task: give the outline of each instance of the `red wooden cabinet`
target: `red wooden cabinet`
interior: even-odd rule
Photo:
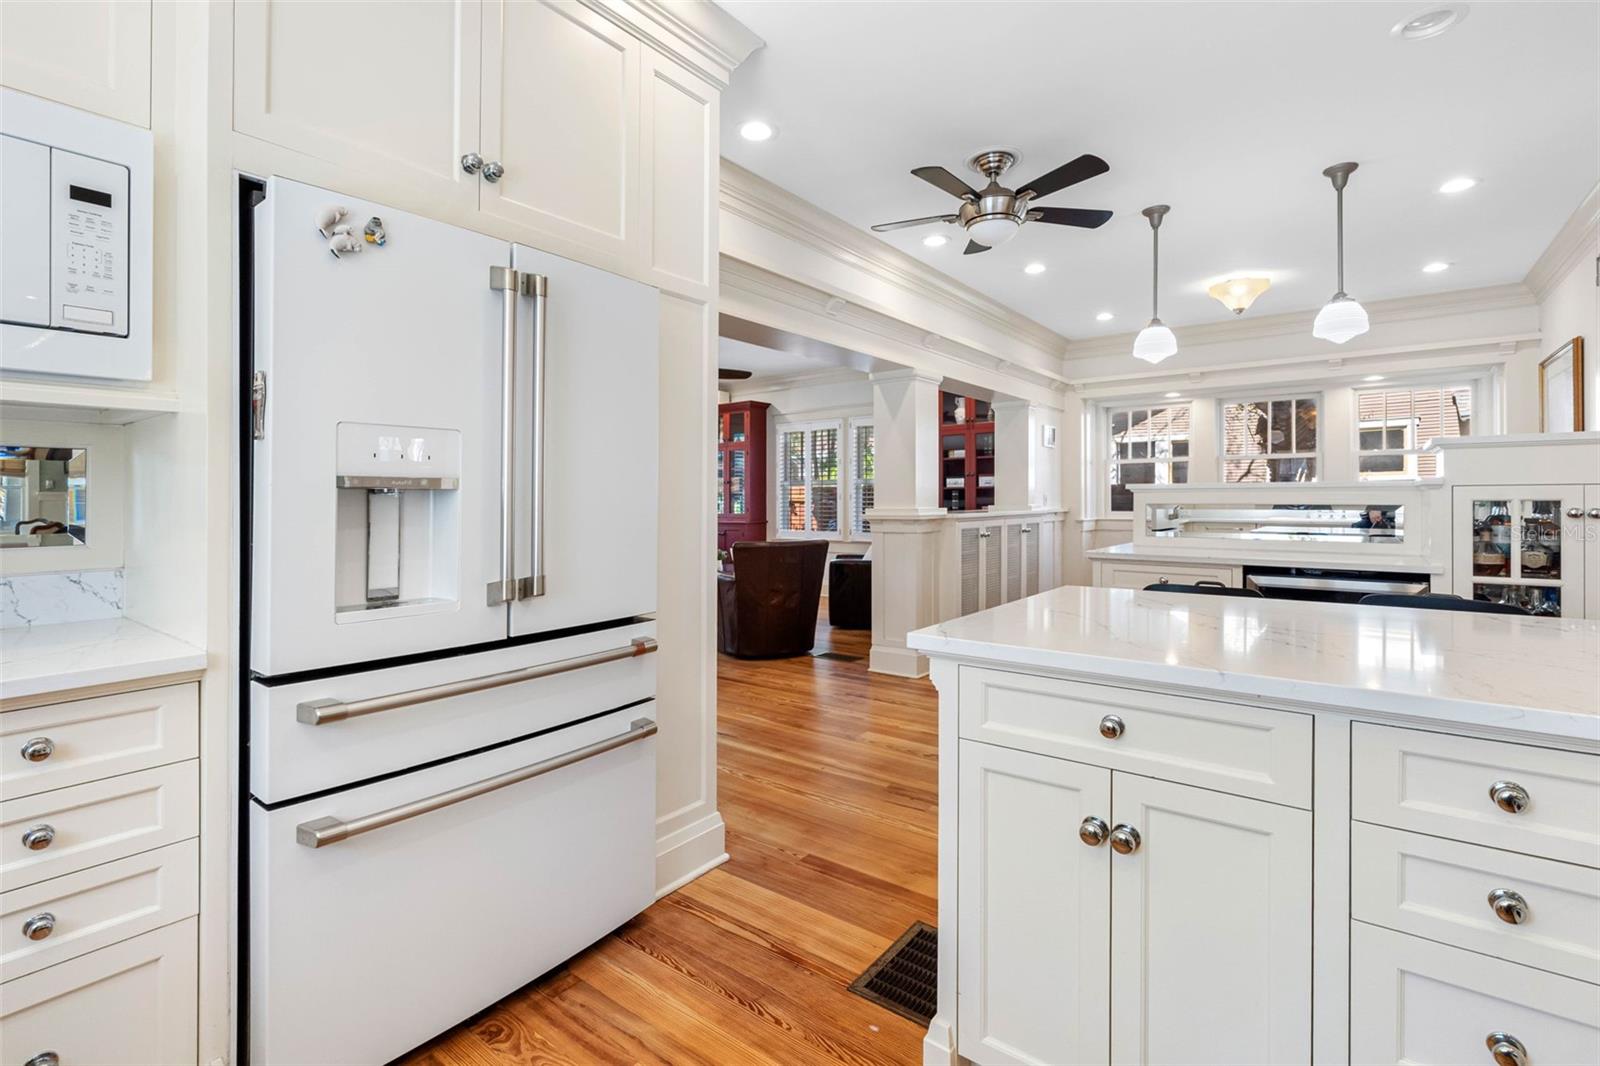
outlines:
[[[767,439],[768,403],[748,401],[722,404],[718,410],[717,477],[718,549],[729,549],[737,541],[761,541],[767,539],[767,503],[766,480],[768,465]]]
[[[991,404],[987,401],[941,391],[939,395],[940,411],[939,442],[939,465],[941,480],[941,504],[951,512],[989,508],[994,502],[995,452],[995,429]]]

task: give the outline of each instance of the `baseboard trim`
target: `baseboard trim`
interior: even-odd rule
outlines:
[[[927,657],[910,648],[874,644],[871,649],[869,663],[869,672],[912,678],[927,676],[929,669]]]
[[[954,1044],[954,1035],[944,1014],[936,1014],[930,1025],[923,1042],[922,1066],[954,1066],[958,1061]]]
[[[713,811],[703,818],[658,839],[656,861],[656,899],[661,898],[727,861],[729,857],[725,849],[725,825],[718,811]]]

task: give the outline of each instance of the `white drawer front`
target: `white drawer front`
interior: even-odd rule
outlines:
[[[644,654],[461,695],[419,701],[391,709],[316,725],[299,720],[298,706],[316,700],[357,701],[406,693],[532,667],[569,663],[587,656],[629,650],[634,639],[654,638],[655,623],[651,622],[527,645],[320,680],[273,686],[251,685],[251,794],[266,803],[278,803],[523,736],[654,696],[656,655]]]
[[[196,757],[198,750],[198,684],[190,683],[8,711],[0,714],[0,796],[11,799]],[[22,754],[29,741],[39,741],[32,750],[53,749],[48,756],[33,762]]]
[[[1234,567],[1145,562],[1137,563],[1122,563],[1100,562],[1099,566],[1100,578],[1099,584],[1103,587],[1141,589],[1153,584],[1194,584],[1201,581],[1214,581],[1230,587],[1237,587],[1240,581]]]
[[[1600,990],[1593,985],[1357,922],[1352,926],[1350,1062],[1362,1064],[1395,1063],[1444,1066],[1493,1062],[1485,1040],[1492,1031],[1510,1034],[1524,1045],[1530,1066],[1570,1066],[1600,1062]]]
[[[1356,822],[1352,829],[1352,915],[1361,920],[1600,984],[1600,870]],[[1491,893],[1501,893],[1498,913]]]
[[[10,890],[195,836],[198,832],[198,762],[192,760],[19,799],[0,802],[0,889]],[[50,837],[48,845],[31,850],[23,840],[31,830],[48,830],[33,838]]]
[[[197,1058],[197,919],[190,918],[5,983],[0,990],[0,1029],[4,1035],[0,1051],[7,1066],[24,1063],[46,1050],[56,1053],[62,1066],[193,1066]]]
[[[654,887],[655,741],[647,736],[551,772],[315,849],[297,841],[297,827],[327,817],[354,819],[470,785],[628,733],[632,720],[655,718],[652,703],[440,765],[267,811],[253,802],[250,811],[250,1061],[261,1063],[369,1064],[388,1061],[523,985],[634,916],[651,902]]]
[[[960,668],[960,727],[962,737],[1296,806],[1309,808],[1312,794],[1312,719],[1311,715],[1122,689],[1108,686],[964,666]],[[1102,723],[1109,715],[1121,720],[1121,733],[1113,739],[1102,734]]]
[[[0,894],[0,968],[8,980],[196,914],[198,907],[198,839],[189,840]],[[39,940],[27,935],[30,927],[36,935],[44,933]]]
[[[1600,756],[1357,722],[1352,731],[1352,813],[1360,820],[1591,866],[1600,866]],[[1490,792],[1500,782],[1525,790],[1528,800],[1521,813],[1509,813],[1498,805]]]

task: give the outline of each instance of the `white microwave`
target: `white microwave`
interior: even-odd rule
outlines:
[[[0,371],[144,381],[151,378],[152,139],[149,131],[7,89],[0,98]]]

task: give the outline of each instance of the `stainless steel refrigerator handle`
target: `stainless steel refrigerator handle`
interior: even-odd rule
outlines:
[[[319,725],[547,677],[655,652],[659,646],[652,637],[635,637],[627,646],[535,666],[362,700],[346,702],[329,698],[300,702],[296,708],[297,721],[304,724]]]
[[[500,266],[490,266],[490,289],[501,292],[503,300],[502,341],[502,395],[500,515],[501,529],[499,578],[487,584],[486,597],[488,606],[496,606],[517,599],[517,584],[514,578],[515,500],[514,466],[515,450],[515,364],[518,299],[521,276],[514,268]]]
[[[296,826],[296,843],[315,849],[326,846],[463,802],[565,767],[651,736],[658,732],[654,720],[641,718],[633,721],[626,732],[560,755],[474,783],[371,814],[348,820],[325,816]]]
[[[531,575],[518,578],[516,592],[518,598],[540,597],[545,594],[545,579],[543,563],[544,533],[544,501],[546,394],[545,382],[548,281],[545,275],[523,274],[523,292],[533,298],[533,332],[532,385],[534,398],[532,435],[531,518]]]

